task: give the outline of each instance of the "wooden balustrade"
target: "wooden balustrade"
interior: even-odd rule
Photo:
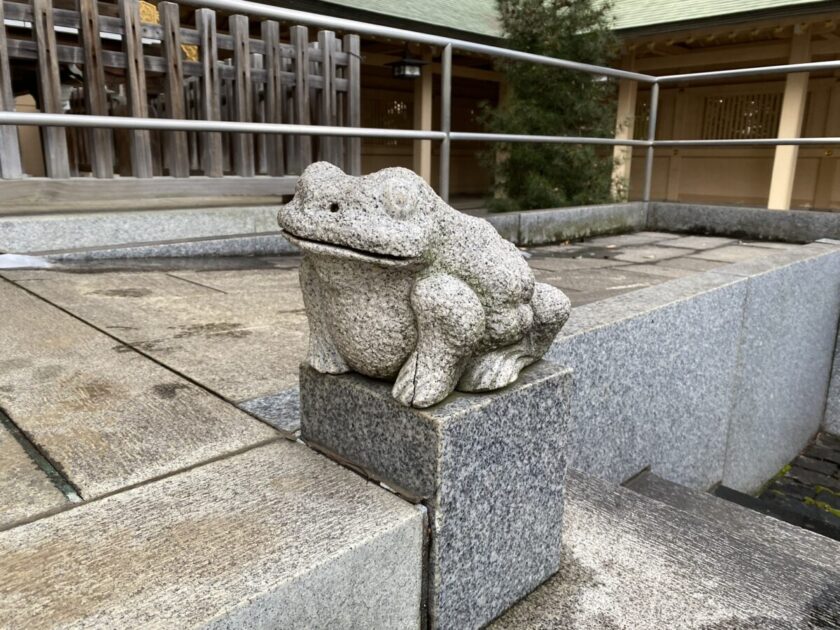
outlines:
[[[208,9],[190,10],[170,1],[157,4],[159,23],[142,22],[137,0],[77,0],[75,10],[53,7],[53,0],[0,1],[0,23],[7,22],[0,32],[0,110],[13,110],[15,96],[31,92],[41,112],[255,122],[359,126],[360,116],[360,46],[357,34],[340,38],[330,31],[321,31],[313,41],[306,27],[250,19],[243,15],[224,15]],[[52,179],[132,177],[141,180],[159,176],[203,181],[224,176],[253,177],[281,177],[298,173],[315,159],[330,161],[356,174],[361,168],[359,139],[236,133],[94,129],[46,127],[41,130],[45,172]],[[26,179],[15,127],[0,125],[0,178]]]

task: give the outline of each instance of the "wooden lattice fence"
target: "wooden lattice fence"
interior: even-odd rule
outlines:
[[[14,96],[31,91],[41,112],[83,114],[349,126],[360,125],[360,45],[358,35],[337,36],[332,31],[320,31],[312,42],[308,28],[265,20],[257,24],[244,15],[218,15],[211,9],[188,10],[171,1],[157,4],[159,23],[142,22],[137,0],[106,1],[76,0],[75,9],[54,7],[52,0],[0,1],[0,64],[0,109],[14,110]],[[159,176],[178,178],[296,174],[315,159],[330,161],[353,173],[361,172],[360,139],[240,133],[54,128],[41,129],[45,170],[48,178],[92,177],[106,179],[119,175],[143,179]],[[0,174],[5,179],[24,178],[16,129],[0,126]]]

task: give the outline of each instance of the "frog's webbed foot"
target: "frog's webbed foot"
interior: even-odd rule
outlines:
[[[529,330],[520,341],[475,357],[468,362],[458,383],[457,388],[466,392],[489,391],[499,389],[515,381],[523,368],[540,359],[545,353],[570,315],[570,302],[564,293],[552,286],[536,282],[530,305],[533,312],[533,321]]]
[[[485,322],[482,304],[469,286],[453,276],[441,274],[419,280],[414,286],[411,297],[411,303],[417,323],[418,339],[416,347],[400,371],[392,391],[394,397],[405,406],[427,407],[442,400],[453,391],[462,373],[465,362],[471,355],[484,334]]]
[[[321,373],[334,374],[343,374],[351,370],[339,353],[330,338],[314,330],[310,332],[309,344],[306,361],[312,368]]]

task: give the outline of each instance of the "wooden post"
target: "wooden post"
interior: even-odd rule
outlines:
[[[13,126],[0,126],[0,177],[7,179],[19,178],[23,175],[20,153],[17,128]],[[3,2],[0,0],[0,111],[13,111],[15,107],[14,97],[12,87],[4,18]]]
[[[283,109],[284,93],[281,76],[283,61],[281,53],[280,34],[279,24],[275,21],[263,21],[261,25],[261,33],[265,48],[264,63],[266,74],[265,103],[265,123],[283,123]],[[268,175],[279,176],[285,174],[284,149],[283,137],[278,134],[267,134],[265,140]]]
[[[63,113],[58,62],[58,52],[54,28],[52,0],[33,0],[34,31],[38,50],[38,68],[41,111],[48,113]],[[70,174],[66,130],[60,127],[43,127],[42,132],[46,170],[49,178],[68,178]]]
[[[124,28],[123,47],[126,59],[126,82],[129,114],[134,117],[148,118],[148,108],[140,17],[139,12],[139,3],[135,0],[119,0],[119,9]],[[150,134],[148,130],[134,130],[130,132],[132,173],[136,178],[150,178],[153,174]]]
[[[431,64],[422,66],[420,78],[415,80],[414,103],[414,129],[427,131],[432,129],[433,85],[433,78]],[[432,144],[430,140],[415,140],[413,144],[413,170],[424,179],[427,183],[431,184],[432,176]],[[424,54],[423,58],[426,62],[431,60],[430,54]]]
[[[814,207],[821,209],[828,209],[840,204],[840,151],[834,146],[833,148],[823,148],[824,153],[820,161],[815,192]],[[840,73],[836,73],[833,85],[828,92],[828,104],[823,136],[830,137],[840,136],[840,86]]]
[[[680,190],[681,166],[682,157],[680,148],[675,148],[671,150],[671,156],[669,157],[667,186],[666,193],[666,200],[671,201],[678,201]],[[671,139],[685,139],[684,125],[686,117],[687,101],[687,96],[683,87],[678,87],[674,99],[674,111],[672,121]]]
[[[787,75],[777,138],[798,138],[801,134],[808,88],[809,73],[793,73]],[[768,209],[789,210],[791,205],[798,153],[798,146],[776,146],[768,204]],[[791,41],[790,63],[804,63],[810,60],[810,32],[800,30],[798,26]]]
[[[165,99],[168,117],[174,119],[185,119],[184,87],[180,28],[179,5],[166,1],[158,4],[163,35],[163,54],[166,64]],[[166,162],[171,176],[180,177],[188,177],[190,173],[189,157],[186,132],[182,131],[165,132],[164,138]]]
[[[635,116],[638,90],[638,81],[620,78],[616,119],[615,139],[632,139],[634,135]],[[615,146],[613,150],[614,164],[612,178],[612,196],[617,201],[626,201],[629,193],[633,147],[627,146]]]
[[[84,95],[87,112],[92,115],[108,116],[108,108],[100,33],[98,6],[97,0],[79,0],[78,5],[80,16],[80,29],[81,43],[84,53]],[[90,129],[87,133],[88,144],[87,150],[93,174],[97,178],[113,178],[114,157],[112,135],[110,129]]]
[[[291,26],[290,31],[290,39],[294,49],[294,72],[295,76],[294,97],[294,123],[305,125],[310,124],[309,103],[309,50],[308,29],[304,26]],[[312,162],[311,136],[302,135],[295,138],[295,145],[297,149],[295,153],[296,160],[295,169],[297,173],[301,173],[303,169]]]
[[[201,89],[201,115],[205,120],[219,121],[221,117],[221,85],[219,77],[217,44],[216,15],[213,10],[203,8],[196,11],[196,23],[200,42],[199,47],[202,66]],[[211,177],[221,177],[223,173],[222,138],[219,132],[205,132],[201,134],[202,152],[202,167],[205,175]]]
[[[361,63],[360,42],[358,35],[344,35],[344,49],[348,56],[348,62],[346,76],[348,82],[347,99],[347,111],[346,118],[348,127],[361,127],[361,78],[360,67]],[[347,138],[346,143],[345,167],[348,174],[358,176],[362,174],[361,155],[361,138]]]
[[[244,15],[234,15],[229,18],[229,27],[234,40],[234,68],[235,72],[234,89],[234,100],[235,120],[242,122],[252,122],[250,38],[248,18]],[[238,133],[233,135],[234,147],[234,169],[237,175],[247,177],[254,176],[255,170],[252,134]]]
[[[320,125],[333,125],[334,99],[333,81],[334,75],[333,53],[335,38],[335,33],[331,31],[319,31],[317,40],[321,59],[320,67],[322,82],[322,87],[318,104],[319,108],[318,112]],[[319,160],[324,160],[335,164],[335,138],[320,135],[318,144],[319,148],[318,155]]]

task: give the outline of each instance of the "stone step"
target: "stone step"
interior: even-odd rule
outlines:
[[[764,493],[761,497],[755,497],[721,485],[714,492],[715,496],[732,503],[802,529],[813,532],[818,535],[840,541],[840,520],[831,513],[816,506],[808,504],[796,497],[781,494],[777,495]]]
[[[778,549],[778,553],[787,553],[791,550],[829,568],[835,567],[840,555],[840,544],[823,536],[762,512],[759,500],[744,494],[740,496],[756,501],[754,505],[733,502],[729,496],[722,497],[703,491],[689,488],[669,481],[647,471],[625,485],[636,492],[682,511],[698,519],[702,519],[711,524],[761,540],[766,545]],[[737,492],[727,489],[731,493]]]
[[[836,627],[840,618],[840,544],[825,545],[822,559],[812,559],[813,548],[799,548],[792,537],[789,550],[764,539],[764,532],[718,522],[627,489],[572,471],[567,477],[563,540],[565,561],[559,573],[493,623],[493,629],[550,628],[555,630],[629,628],[636,630],[707,630],[729,628],[744,630],[807,630]],[[814,536],[802,531],[803,538]]]
[[[76,507],[0,533],[0,627],[193,628],[416,628],[420,626],[424,512],[298,443],[281,440],[145,485]]]

